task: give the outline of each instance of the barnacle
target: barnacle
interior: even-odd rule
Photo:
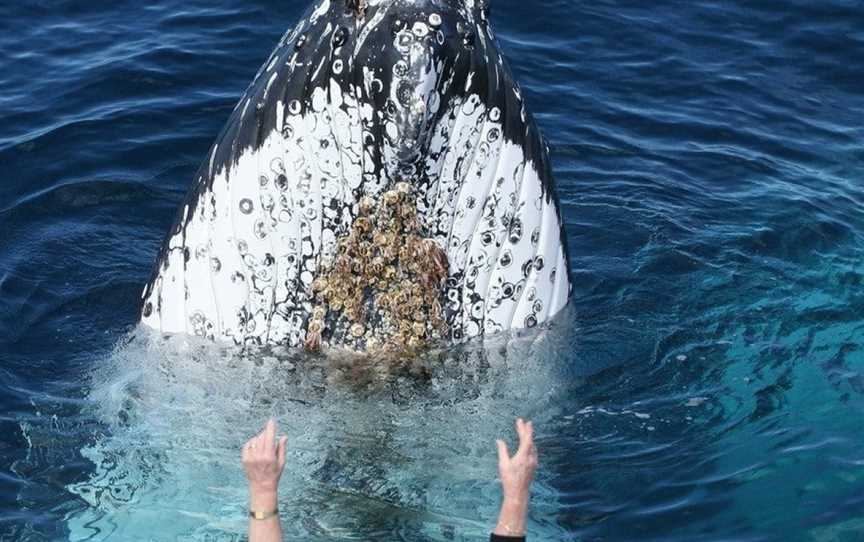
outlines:
[[[383,198],[385,205],[389,207],[393,207],[398,204],[401,200],[403,196],[400,192],[394,191],[390,191],[385,193]]]
[[[323,321],[319,320],[311,320],[308,326],[308,333],[320,333],[323,329]]]
[[[403,180],[376,200],[364,195],[358,202],[358,214],[349,232],[337,241],[336,255],[332,262],[322,263],[320,274],[312,283],[315,307],[307,327],[307,348],[318,349],[327,340],[371,353],[393,353],[416,350],[443,336],[447,329],[441,306],[442,284],[449,274],[446,253],[434,240],[426,237],[419,222],[411,185]]]
[[[313,292],[321,292],[325,290],[328,286],[328,282],[326,278],[322,277],[319,277],[314,280],[312,284],[312,288]]]
[[[381,274],[385,268],[386,262],[384,258],[380,256],[376,256],[370,263],[368,269],[372,276],[374,278]]]
[[[356,219],[354,223],[354,230],[361,233],[368,233],[371,229],[372,225],[369,218],[361,216]]]
[[[310,351],[316,351],[320,349],[322,337],[322,332],[324,328],[323,320],[314,318],[308,323],[305,344],[305,348]]]
[[[319,350],[321,346],[321,334],[310,331],[307,331],[306,340],[305,338],[304,346],[307,351],[314,352]]]
[[[368,215],[374,209],[375,203],[374,199],[368,196],[363,196],[359,202],[359,208],[361,215]]]

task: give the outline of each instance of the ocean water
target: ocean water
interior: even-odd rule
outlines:
[[[431,353],[399,373],[279,350],[245,351],[180,338],[164,339],[135,328],[138,300],[154,258],[195,170],[247,84],[306,2],[165,0],[159,2],[31,0],[0,5],[0,540],[244,540],[246,494],[238,447],[271,415],[291,439],[281,502],[288,540],[481,540],[494,523],[498,500],[494,438],[513,438],[512,417],[533,418],[541,457],[529,528],[532,540],[783,541],[854,542],[864,540],[864,4],[857,0],[595,1],[493,0],[493,26],[552,149],[572,260],[574,289],[571,307],[544,330]]]

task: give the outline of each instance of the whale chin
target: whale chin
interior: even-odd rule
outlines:
[[[343,0],[323,0],[312,6],[294,30],[287,32],[245,93],[199,171],[161,251],[153,275],[142,296],[142,323],[165,333],[185,333],[243,344],[277,344],[308,348],[343,347],[364,352],[393,345],[418,349],[434,341],[454,342],[516,328],[533,327],[551,318],[567,304],[571,288],[566,243],[547,149],[490,29],[485,2],[438,0],[367,0],[351,6]]]

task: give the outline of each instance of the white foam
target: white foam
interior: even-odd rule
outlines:
[[[302,356],[288,351],[245,352],[186,337],[162,338],[140,329],[93,374],[89,413],[108,429],[109,434],[81,451],[95,466],[90,478],[67,488],[89,504],[88,509],[70,516],[67,523],[73,540],[209,540],[243,536],[246,526],[246,488],[239,461],[239,447],[272,415],[289,437],[289,458],[281,489],[286,532],[304,539],[337,539],[366,532],[380,523],[397,529],[402,521],[429,539],[443,539],[442,527],[454,528],[458,539],[483,537],[494,523],[499,499],[494,438],[513,436],[512,421],[518,415],[533,417],[551,408],[559,392],[550,360],[550,343],[543,332],[516,337],[503,336],[484,345],[430,354],[425,362],[432,375],[424,380],[409,376],[382,378],[383,371],[332,358]],[[552,515],[557,507],[557,492],[543,484],[541,472],[535,513]],[[549,518],[533,528],[557,540],[560,533]]]

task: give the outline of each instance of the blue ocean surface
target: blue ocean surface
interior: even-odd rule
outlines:
[[[515,439],[511,421],[517,414],[535,420],[541,459],[531,515],[531,540],[864,542],[864,10],[861,0],[596,0],[492,0],[493,27],[551,148],[573,267],[573,303],[554,323],[536,333],[510,335],[417,359],[418,372],[394,375],[288,351],[243,351],[179,337],[165,339],[136,328],[140,295],[165,234],[199,164],[258,68],[306,6],[304,1],[203,0],[24,0],[0,4],[0,540],[244,541],[246,496],[238,448],[271,415],[290,437],[281,504],[287,540],[481,541],[494,524],[498,501],[494,438]]]

